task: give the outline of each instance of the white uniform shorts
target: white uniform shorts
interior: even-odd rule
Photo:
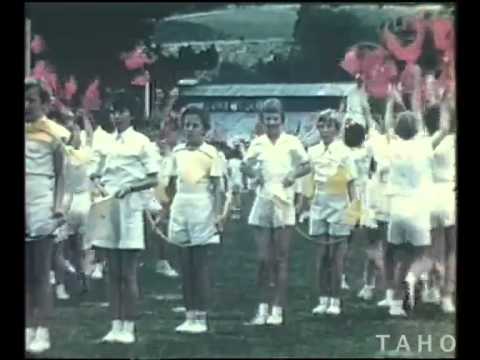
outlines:
[[[248,225],[258,226],[266,228],[281,228],[287,226],[294,226],[296,222],[295,217],[295,208],[292,200],[290,204],[277,204],[273,199],[261,195],[257,195],[251,209],[248,220]]]
[[[140,193],[127,194],[123,199],[112,199],[112,205],[108,214],[104,217],[93,216],[94,212],[90,210],[88,227],[95,227],[95,231],[89,232],[90,237],[87,241],[92,241],[92,244],[97,247],[110,249],[133,250],[141,250],[145,249],[144,234],[144,226],[143,213],[145,204]]]
[[[456,194],[453,189],[453,184],[445,182],[446,183],[434,183],[432,188],[431,207],[431,227],[433,228],[453,226],[456,225]]]
[[[73,198],[71,206],[66,218],[68,229],[68,234],[71,235],[77,234],[84,238],[86,232],[88,217],[89,212],[91,204],[91,200],[90,193],[87,191],[83,192],[73,194]],[[84,241],[83,245],[83,249],[87,249],[91,247],[91,243]]]
[[[349,236],[353,227],[346,222],[347,218],[346,211],[348,207],[348,202],[345,196],[332,195],[321,191],[317,191],[312,200],[310,210],[309,231],[309,235],[314,236],[328,235],[333,236]]]
[[[410,244],[414,246],[426,246],[431,245],[430,224],[430,211],[428,199],[423,199],[423,197],[407,197],[395,196],[391,198],[391,209],[390,220],[388,226],[387,241],[392,244],[398,245],[405,244]]]
[[[195,194],[176,193],[171,206],[168,230],[168,241],[173,244],[184,247],[191,246],[212,244],[216,244],[220,243],[220,237],[215,222],[216,218],[213,205],[213,199],[212,195],[203,193]]]

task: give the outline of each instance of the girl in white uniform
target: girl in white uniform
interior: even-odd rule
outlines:
[[[453,125],[450,134],[445,137],[433,152],[433,178],[434,182],[431,193],[432,210],[431,219],[432,252],[433,270],[430,274],[433,286],[427,289],[426,297],[429,302],[440,303],[443,311],[449,313],[455,313],[455,303],[453,299],[455,288],[456,244],[456,209],[455,176],[456,171],[455,160],[455,146],[456,138]],[[434,106],[426,111],[424,118],[429,135],[433,136],[438,131],[441,112],[440,106]],[[451,122],[455,120],[452,115]]]
[[[63,166],[65,157],[62,141],[69,139],[70,135],[68,130],[48,119],[44,114],[45,109],[50,101],[50,94],[39,81],[32,80],[25,80],[25,120],[26,124],[25,145],[25,192],[26,230],[25,239],[26,275],[26,351],[33,353],[40,353],[50,349],[50,335],[48,327],[48,319],[52,304],[50,294],[51,289],[49,276],[52,259],[53,234],[63,218],[64,174]]]
[[[105,237],[97,236],[93,238],[93,245],[106,251],[108,266],[109,294],[110,306],[112,314],[112,329],[101,341],[108,342],[135,343],[135,333],[136,301],[138,297],[137,272],[139,252],[145,248],[144,237],[143,211],[145,207],[145,197],[141,192],[157,185],[157,165],[155,151],[147,137],[134,130],[130,124],[135,113],[135,105],[126,96],[117,98],[113,103],[113,110],[112,117],[116,130],[114,136],[115,140],[107,150],[104,166],[92,177],[99,177],[105,193],[114,197],[112,211],[116,220],[115,233]]]
[[[86,237],[87,220],[91,204],[91,183],[89,177],[89,168],[93,165],[94,161],[93,152],[91,151],[92,139],[92,135],[91,126],[86,115],[83,116],[84,130],[82,130],[75,124],[71,118],[72,125],[68,127],[74,135],[72,143],[68,150],[70,154],[66,169],[66,183],[70,206],[67,217],[68,233],[70,237],[70,243],[73,247],[72,264],[76,272],[81,283],[81,292],[87,292],[86,273],[86,253],[91,247],[91,243]]]
[[[221,200],[221,178],[223,171],[220,156],[215,148],[204,141],[205,134],[210,128],[210,122],[208,113],[202,109],[190,105],[182,114],[182,118],[187,142],[176,146],[173,151],[173,164],[170,182],[169,197],[173,199],[170,212],[168,239],[171,243],[179,247],[183,290],[183,297],[186,309],[186,320],[174,330],[178,332],[201,333],[208,331],[207,314],[211,290],[210,267],[212,253],[216,244],[220,243],[219,229],[221,230],[220,216],[222,211]]]
[[[444,126],[449,115],[443,117],[439,131],[431,139],[416,135],[422,131],[417,116],[411,112],[402,112],[393,120],[393,104],[394,100],[391,95],[387,102],[387,130],[394,129],[388,148],[388,157],[390,168],[387,193],[391,196],[390,219],[388,227],[388,247],[392,251],[394,260],[393,267],[400,266],[399,273],[394,282],[394,295],[389,312],[391,316],[405,316],[406,314],[403,308],[403,294],[402,283],[412,264],[424,256],[427,249],[431,244],[430,229],[431,204],[429,196],[429,192],[432,186],[432,161],[433,151],[447,134],[448,124]],[[402,250],[410,250],[408,256],[400,260],[395,255]]]
[[[169,181],[172,170],[173,157],[172,152],[168,144],[166,139],[158,139],[155,145],[158,151],[157,157],[158,165],[158,184],[154,191],[154,196],[155,200],[160,206],[160,211],[155,220],[151,212],[147,212],[147,216],[155,223],[151,224],[163,233],[158,235],[155,231],[153,237],[155,244],[155,250],[157,255],[156,259],[155,272],[171,278],[177,278],[179,275],[175,269],[171,265],[167,256],[167,244],[166,239],[162,236],[166,234],[168,226],[168,212],[171,199],[169,199],[165,192]]]
[[[254,226],[254,234],[257,245],[258,265],[258,281],[261,292],[261,298],[257,313],[253,320],[247,324],[256,325],[283,325],[283,312],[286,305],[287,295],[289,248],[292,228],[295,224],[294,185],[297,178],[306,175],[310,170],[307,154],[299,139],[283,132],[282,127],[285,121],[285,115],[281,102],[277,99],[269,99],[264,101],[259,120],[266,126],[266,134],[256,137],[252,142],[244,159],[242,170],[246,175],[257,180],[258,186],[254,203],[249,216],[248,223]],[[259,170],[254,170],[256,164]]]
[[[311,203],[309,230],[309,235],[318,240],[316,264],[320,297],[318,306],[311,311],[315,314],[325,314],[337,315],[341,314],[340,290],[343,271],[344,259],[347,249],[347,241],[353,227],[347,221],[347,211],[351,203],[356,201],[352,183],[357,177],[357,173],[350,150],[338,136],[341,125],[340,115],[333,110],[325,110],[319,114],[317,124],[322,140],[319,144],[308,149],[315,185],[315,194]]]
[[[358,296],[363,299],[368,300],[372,298],[375,286],[376,272],[381,269],[374,260],[372,251],[376,243],[377,237],[370,238],[371,230],[377,229],[377,224],[374,218],[370,202],[370,195],[368,190],[369,180],[373,158],[373,152],[369,143],[365,138],[365,129],[362,125],[355,123],[349,123],[345,129],[345,143],[351,150],[351,155],[357,170],[358,177],[355,182],[355,190],[361,205],[360,217],[357,224],[361,232],[366,231],[369,242],[366,252],[366,258],[364,274],[364,285]]]

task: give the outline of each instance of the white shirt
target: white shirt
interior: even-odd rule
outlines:
[[[287,188],[283,187],[282,182],[288,174],[296,168],[300,164],[308,162],[308,156],[300,140],[296,137],[282,132],[275,143],[270,140],[267,135],[262,135],[254,139],[246,153],[245,160],[255,159],[259,165],[265,182],[264,186],[257,188],[257,195],[271,197],[273,193],[280,194],[282,191],[286,197],[293,199],[294,191],[294,186]]]
[[[403,140],[397,137],[391,140],[389,147],[389,155],[390,171],[388,177],[388,183],[387,194],[395,196],[415,197],[420,201],[428,192],[431,188],[433,179],[432,164],[433,166],[433,150],[431,138],[421,136],[408,140]]]
[[[224,165],[220,155],[216,148],[204,142],[197,149],[191,149],[187,148],[186,144],[179,144],[173,150],[172,172],[170,176],[177,176],[176,189],[177,193],[184,193],[193,194],[208,193],[208,187],[210,183],[210,177],[221,177],[224,173]]]
[[[157,151],[148,138],[144,135],[136,131],[131,126],[123,132],[119,134],[115,133],[115,139],[107,149],[107,153],[105,161],[105,165],[102,171],[102,183],[104,183],[109,193],[113,193],[123,186],[129,185],[133,182],[145,179],[148,174],[158,173]]]
[[[351,180],[357,178],[357,171],[351,154],[351,150],[339,139],[335,139],[327,148],[323,142],[323,141],[316,145],[308,149],[308,153],[312,167],[313,174],[315,182],[325,184],[328,180],[328,179],[336,174],[340,166],[343,166],[350,176]]]
[[[433,174],[435,182],[455,182],[456,166],[456,157],[455,159],[456,151],[455,145],[456,137],[453,133],[445,137],[433,152]]]

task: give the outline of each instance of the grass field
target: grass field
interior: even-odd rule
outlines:
[[[391,319],[384,310],[377,309],[375,303],[384,294],[378,294],[373,302],[365,303],[356,298],[356,294],[361,286],[364,239],[353,241],[350,261],[347,268],[351,290],[344,293],[343,314],[335,318],[311,316],[311,310],[315,305],[316,294],[312,287],[313,245],[297,236],[292,242],[289,295],[289,304],[286,314],[286,325],[278,328],[260,328],[246,327],[241,324],[252,316],[256,304],[255,279],[255,246],[250,228],[245,225],[245,215],[241,222],[227,224],[224,242],[218,249],[218,257],[215,266],[215,288],[213,308],[209,317],[211,330],[208,334],[196,335],[175,334],[174,329],[183,319],[183,314],[173,312],[172,308],[182,306],[180,280],[167,279],[154,273],[152,260],[146,254],[146,261],[139,274],[142,291],[141,299],[139,303],[140,315],[137,325],[137,343],[133,345],[103,344],[96,343],[109,329],[109,312],[104,303],[106,299],[103,281],[94,281],[91,290],[83,299],[57,303],[51,327],[53,349],[41,355],[50,358],[140,358],[144,359],[179,358],[261,358],[380,357],[453,358],[455,353],[444,353],[439,345],[441,337],[448,334],[455,335],[455,319],[442,314],[437,307],[420,304],[407,319]],[[432,336],[431,353],[425,345],[422,352],[417,352],[417,335]],[[401,335],[405,335],[411,351],[395,352]],[[384,353],[380,351],[380,340],[374,335],[389,334]],[[451,344],[446,340],[445,348]]]

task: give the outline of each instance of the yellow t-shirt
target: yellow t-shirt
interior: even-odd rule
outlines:
[[[70,131],[64,127],[49,119],[45,115],[42,118],[32,123],[28,123],[25,125],[26,137],[29,140],[40,141],[49,143],[58,142],[60,143],[68,141],[71,135]]]
[[[185,144],[181,144],[174,148],[173,153],[172,176],[177,176],[177,192],[195,193],[206,192],[210,177],[222,177],[222,162],[217,150],[209,144],[204,143],[195,150],[188,149]]]

